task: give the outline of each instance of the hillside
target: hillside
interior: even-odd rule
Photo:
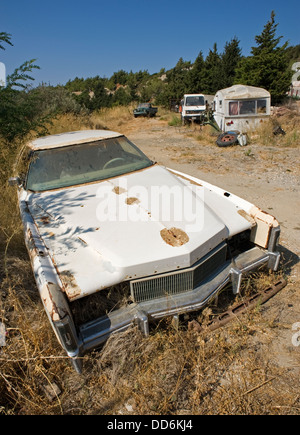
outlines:
[[[65,88],[74,95],[79,104],[93,110],[103,107],[108,107],[120,104],[125,105],[135,101],[151,101],[159,105],[170,107],[170,100],[180,101],[184,93],[200,93],[213,95],[219,90],[231,86],[237,82],[257,86],[264,87],[269,91],[267,83],[255,83],[246,77],[238,77],[240,63],[244,61],[238,39],[234,39],[225,44],[224,51],[219,54],[216,44],[205,59],[201,51],[194,61],[185,61],[181,57],[173,68],[166,71],[163,67],[158,73],[150,74],[146,71],[140,71],[135,73],[122,70],[117,71],[108,79],[97,77],[85,79],[81,78],[76,78],[67,82]],[[292,72],[291,68],[293,63],[300,60],[300,45],[287,48],[285,52],[285,65],[283,72],[287,74],[287,82],[282,89],[282,98],[289,89]],[[91,92],[94,93],[91,99]],[[273,103],[277,103],[275,98]]]

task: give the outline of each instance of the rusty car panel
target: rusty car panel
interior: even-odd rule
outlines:
[[[87,351],[100,345],[113,333],[123,330],[135,322],[147,336],[150,322],[168,316],[174,316],[203,308],[226,284],[231,283],[233,292],[238,293],[244,275],[264,265],[275,271],[278,267],[280,255],[277,250],[280,228],[276,219],[252,204],[227,191],[191,176],[159,165],[151,161],[120,133],[94,130],[66,133],[38,139],[27,145],[33,158],[25,181],[18,183],[18,194],[25,239],[38,289],[46,312],[58,340],[71,359],[76,370],[81,372],[81,356]],[[107,307],[105,300],[112,291],[120,299],[124,298],[125,303],[114,302],[116,309]],[[81,310],[88,312],[87,316],[77,314]]]

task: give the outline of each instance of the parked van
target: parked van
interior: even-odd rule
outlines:
[[[270,116],[271,97],[269,92],[262,88],[243,85],[233,85],[235,86],[218,91],[215,96],[214,101],[214,118],[221,131],[225,132],[232,131],[238,131],[241,133],[246,133],[247,131],[256,127]]]
[[[203,116],[205,112],[206,108],[205,96],[202,94],[185,94],[180,106],[180,110],[181,114],[182,124],[185,124],[192,121],[199,122]]]

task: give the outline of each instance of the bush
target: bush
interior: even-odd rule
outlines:
[[[39,109],[43,114],[52,114],[63,114],[70,113],[79,114],[82,109],[80,105],[74,98],[70,92],[68,92],[66,88],[61,86],[54,87],[42,85],[30,91],[31,95],[39,100],[40,104]]]

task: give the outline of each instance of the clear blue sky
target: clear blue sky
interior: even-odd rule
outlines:
[[[180,57],[187,61],[193,62],[201,50],[205,57],[216,41],[220,53],[226,42],[237,36],[244,55],[248,55],[255,44],[255,35],[260,34],[264,26],[270,18],[271,10],[275,10],[278,27],[277,36],[283,36],[282,42],[288,41],[290,45],[300,44],[300,21],[299,0],[226,0],[197,1],[183,0],[76,0],[16,0],[8,1],[0,0],[0,31],[12,34],[13,47],[6,45],[6,51],[0,50],[0,61],[5,63],[8,75],[26,60],[36,59],[41,69],[34,72],[35,85],[44,82],[51,85],[64,84],[70,79],[77,77],[108,77],[121,69],[131,71],[148,70],[151,74],[157,72],[162,68],[169,69],[175,66]]]

